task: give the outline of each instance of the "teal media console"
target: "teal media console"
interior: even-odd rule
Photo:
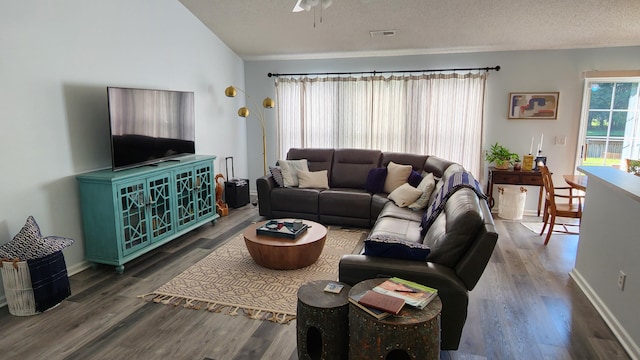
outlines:
[[[116,271],[121,274],[124,270],[124,264],[210,221],[215,224],[218,217],[215,205],[214,156],[190,155],[152,165],[114,172],[108,169],[78,175],[80,195],[86,259],[94,266],[98,263],[116,266]]]

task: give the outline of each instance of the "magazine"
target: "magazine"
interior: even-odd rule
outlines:
[[[437,295],[437,289],[429,287],[413,282],[395,277],[387,280],[372,289],[379,293],[396,297],[404,300],[406,304],[419,309],[424,309]]]

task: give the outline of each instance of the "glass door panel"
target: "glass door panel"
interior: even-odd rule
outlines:
[[[585,86],[583,112],[581,126],[581,140],[579,144],[577,165],[602,166],[612,166],[620,168],[626,159],[640,159],[640,147],[639,134],[640,128],[639,117],[640,113],[639,94],[639,81],[619,81],[591,79],[587,79]]]

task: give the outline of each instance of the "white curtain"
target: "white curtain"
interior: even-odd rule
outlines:
[[[433,155],[460,163],[478,179],[482,168],[482,154],[481,143],[486,72],[461,74],[432,74],[382,77],[384,76],[304,78],[278,78],[275,83],[278,108],[277,157],[282,159],[290,147],[367,148],[388,151]]]

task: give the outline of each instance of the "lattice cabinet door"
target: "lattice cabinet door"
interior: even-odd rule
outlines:
[[[173,207],[171,204],[171,179],[170,174],[166,173],[148,179],[147,186],[148,186],[147,205],[149,211],[151,242],[160,240],[174,233],[175,229],[173,219]]]
[[[187,227],[196,222],[196,203],[194,194],[195,186],[194,167],[190,167],[188,168],[182,168],[175,173],[176,199],[177,223],[177,227],[180,229]]]
[[[206,164],[195,167],[195,173],[196,177],[195,180],[196,184],[195,191],[195,196],[197,207],[197,215],[198,219],[215,214],[215,200],[213,168],[213,164]]]
[[[123,255],[127,255],[137,250],[146,246],[150,243],[150,239],[148,235],[148,215],[146,209],[147,193],[146,188],[147,184],[144,180],[125,183],[118,186],[117,191],[120,220],[119,228],[122,250]]]

